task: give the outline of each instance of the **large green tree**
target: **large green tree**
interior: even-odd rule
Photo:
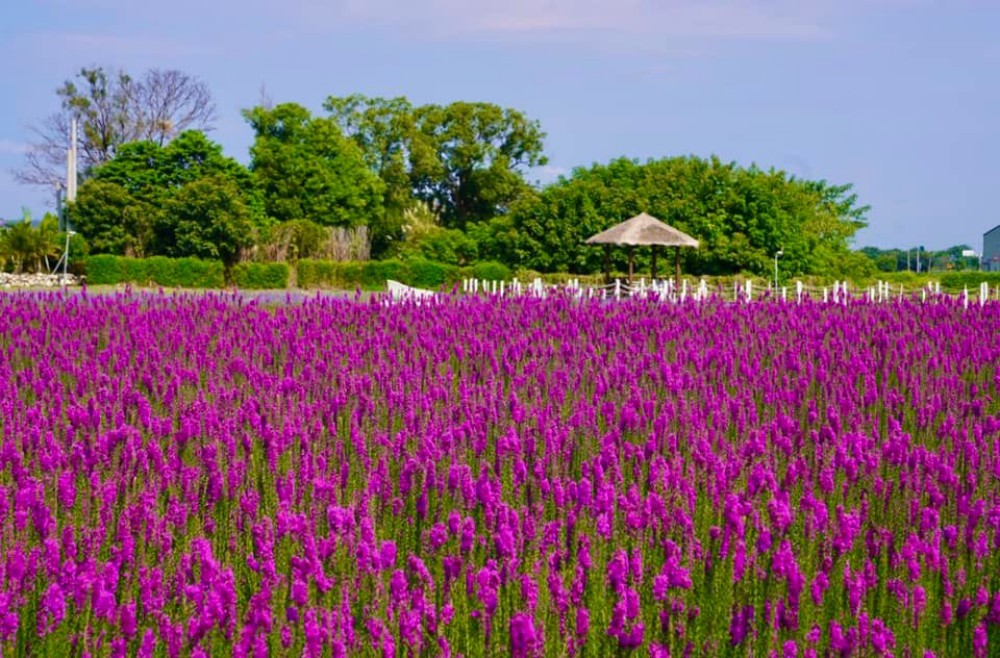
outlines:
[[[486,220],[503,213],[527,192],[529,187],[524,178],[528,168],[545,164],[547,160],[543,153],[543,133],[538,122],[530,120],[521,112],[487,103],[456,102],[445,106],[424,106],[416,109],[416,124],[426,148],[414,152],[415,156],[422,151],[433,153],[433,157],[415,157],[411,174],[415,195],[440,210],[445,227],[464,229],[470,222]]]
[[[149,140],[122,145],[113,159],[95,170],[92,177],[80,187],[77,200],[71,207],[69,217],[73,227],[85,237],[94,253],[113,253],[137,256],[161,255],[221,258],[229,265],[265,221],[261,196],[254,179],[244,166],[224,155],[220,146],[198,131],[186,131],[164,147]]]
[[[254,228],[250,210],[240,189],[232,179],[221,176],[212,176],[197,179],[184,185],[169,197],[155,227],[157,252],[165,255],[177,257],[191,256],[206,259],[221,260],[228,269],[239,260],[241,250],[253,244]]]
[[[524,178],[529,168],[546,163],[543,148],[544,135],[539,124],[519,111],[487,103],[456,102],[451,104],[414,106],[405,98],[371,98],[360,95],[327,98],[325,107],[344,133],[353,139],[362,151],[369,167],[378,174],[386,186],[387,223],[384,234],[397,241],[401,236],[404,212],[414,207],[414,202],[426,203],[439,217],[444,228],[465,230],[471,223],[488,220],[505,213],[513,203],[532,190]]]
[[[378,176],[366,166],[363,153],[354,141],[345,136],[336,122],[328,118],[313,117],[307,108],[289,102],[272,108],[258,107],[245,111],[244,116],[254,130],[255,141],[251,149],[251,169],[262,191],[267,215],[279,221],[307,219],[321,225],[352,227],[369,224],[381,215],[384,187]]]
[[[132,194],[124,187],[117,183],[91,179],[84,182],[79,188],[76,202],[69,206],[69,218],[72,228],[85,238],[92,253],[99,254],[107,253],[140,257],[150,255],[153,227],[157,212],[157,208]]]
[[[329,97],[323,105],[344,134],[355,142],[362,152],[366,164],[380,179],[384,186],[383,213],[369,221],[372,254],[378,258],[398,250],[404,236],[405,215],[415,207],[410,174],[410,160],[421,157],[413,151],[422,147],[422,142],[417,137],[413,105],[405,98],[371,98],[356,94],[345,97]]]
[[[481,252],[496,258],[495,252],[507,253],[507,261],[542,271],[599,272],[604,258],[601,250],[584,244],[585,238],[644,210],[702,241],[699,250],[681,250],[686,270],[707,275],[746,272],[769,273],[775,252],[782,249],[782,270],[790,275],[815,271],[821,264],[848,253],[849,239],[863,225],[867,208],[858,205],[849,186],[833,186],[824,182],[800,181],[780,171],[744,168],[712,158],[676,157],[642,163],[624,158],[577,171],[515,205],[510,215],[476,231],[481,237]],[[615,268],[625,268],[627,251],[612,250]],[[639,250],[640,262],[644,265],[649,250]],[[482,244],[492,236],[502,244]]]

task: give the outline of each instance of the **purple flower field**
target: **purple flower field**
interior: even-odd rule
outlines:
[[[737,304],[457,298],[420,306],[324,298],[274,306],[227,296],[13,294],[0,296],[0,656],[779,656],[1000,656],[1000,303],[963,308],[960,303]]]

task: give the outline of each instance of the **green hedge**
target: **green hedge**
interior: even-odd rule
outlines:
[[[509,281],[513,278],[513,274],[510,268],[503,264],[495,261],[483,261],[472,266],[472,277],[480,280],[495,281]]]
[[[84,264],[87,285],[116,285],[126,283],[141,285],[155,285],[167,287],[200,288],[222,288],[225,284],[224,269],[221,262],[190,258],[172,259],[160,256],[143,259],[130,258],[111,255],[95,255],[87,258]]]
[[[112,255],[97,255],[88,257],[84,263],[84,271],[86,278],[88,284],[95,285],[117,284],[123,280],[123,271],[119,264],[120,258]]]
[[[233,283],[240,289],[286,289],[288,285],[290,271],[287,263],[280,262],[274,263],[253,263],[239,263],[233,268],[232,275]]]
[[[326,287],[347,289],[358,288],[377,290],[383,289],[387,280],[392,279],[411,286],[432,289],[454,285],[463,279],[476,276],[475,268],[465,268],[421,259],[354,262],[338,262],[303,259],[297,263],[297,284],[299,288],[311,288]],[[507,274],[503,279],[509,279],[509,270],[501,270],[491,265],[482,273]]]
[[[971,292],[979,287],[983,282],[987,282],[991,287],[1000,285],[1000,272],[964,271],[958,272],[950,272],[942,274],[940,278],[942,288],[956,291],[968,287]]]

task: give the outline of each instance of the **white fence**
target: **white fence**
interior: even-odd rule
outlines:
[[[462,284],[462,293],[505,297],[512,296],[524,296],[545,297],[558,292],[578,297],[605,299],[651,298],[669,302],[701,301],[714,298],[738,302],[747,302],[763,299],[801,302],[805,299],[821,300],[827,303],[845,304],[851,300],[879,303],[910,298],[926,301],[952,295],[942,292],[939,281],[908,291],[901,283],[898,288],[887,282],[880,281],[868,288],[853,288],[846,282],[835,282],[830,286],[823,287],[807,286],[798,280],[792,287],[754,289],[752,280],[734,283],[731,287],[721,286],[710,287],[704,278],[693,283],[684,278],[678,287],[672,279],[652,280],[648,284],[644,278],[630,286],[627,281],[617,279],[611,284],[600,286],[583,286],[578,279],[572,279],[564,285],[545,284],[539,277],[530,282],[465,279]],[[990,299],[1000,300],[1000,286],[992,287],[984,281],[973,293],[967,287],[956,296],[967,306],[971,303],[983,304]]]

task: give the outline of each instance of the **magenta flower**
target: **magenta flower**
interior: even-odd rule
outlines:
[[[514,615],[511,620],[510,625],[510,645],[513,656],[524,657],[535,655],[539,647],[539,639],[534,624],[533,618],[528,614],[521,612]]]

